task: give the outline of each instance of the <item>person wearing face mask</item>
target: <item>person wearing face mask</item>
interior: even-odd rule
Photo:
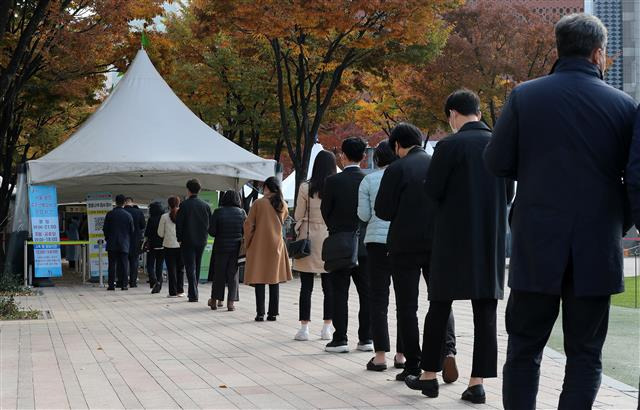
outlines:
[[[496,320],[497,300],[503,298],[505,263],[506,212],[508,199],[513,190],[513,183],[491,175],[483,164],[483,151],[491,137],[491,129],[481,121],[480,98],[473,92],[463,88],[451,94],[447,99],[444,110],[454,133],[439,141],[435,149],[424,186],[427,195],[435,204],[435,217],[429,281],[429,308],[425,321],[421,366],[424,371],[420,377],[408,376],[404,382],[412,389],[420,390],[429,397],[438,397],[439,387],[436,374],[442,369],[441,359],[445,340],[447,323],[453,300],[472,300],[474,327],[473,364],[468,388],[462,395],[462,400],[483,404],[486,399],[482,379],[497,377],[497,335]]]
[[[417,314],[420,282],[421,275],[428,281],[431,254],[434,213],[434,206],[427,196],[424,187],[425,178],[431,162],[431,158],[422,147],[422,132],[412,124],[400,123],[392,130],[389,141],[399,159],[395,161],[387,167],[381,180],[374,207],[376,216],[383,221],[390,221],[387,239],[387,246],[394,274],[394,288],[396,296],[397,314],[406,362],[404,371],[396,375],[396,381],[404,381],[408,375],[421,376],[420,364],[421,360],[420,337]],[[443,364],[443,378],[446,383],[453,383],[459,377],[455,359],[456,349],[453,314],[449,314],[444,352],[442,356]]]
[[[501,113],[484,154],[486,166],[494,175],[517,180],[517,196],[511,211],[512,245],[509,279],[510,293],[505,317],[508,336],[507,356],[503,373],[503,404],[506,409],[535,409],[542,353],[558,315],[562,308],[565,353],[567,357],[564,381],[558,405],[559,409],[583,409],[592,407],[600,385],[602,370],[601,354],[607,331],[610,295],[624,291],[621,238],[631,225],[625,183],[636,188],[640,185],[638,150],[630,150],[636,103],[627,95],[603,82],[606,59],[607,29],[597,17],[584,14],[573,14],[562,18],[554,28],[559,59],[550,75],[521,84],[514,89]],[[632,203],[640,204],[636,189],[630,189]]]

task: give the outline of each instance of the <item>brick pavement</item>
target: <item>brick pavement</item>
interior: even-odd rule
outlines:
[[[428,399],[393,380],[395,369],[380,374],[363,370],[372,354],[359,352],[338,355],[323,353],[324,342],[318,336],[321,326],[321,286],[316,282],[312,313],[312,341],[299,343],[292,339],[298,327],[297,316],[298,281],[294,280],[281,288],[281,315],[277,322],[254,323],[254,299],[252,289],[241,285],[241,299],[235,312],[212,311],[205,306],[210,285],[200,285],[201,303],[187,303],[185,299],[166,299],[166,288],[160,295],[150,295],[148,288],[143,286],[128,291],[107,292],[91,285],[63,286],[42,289],[43,295],[18,298],[21,303],[52,312],[52,319],[0,323],[0,408],[164,408],[430,408],[453,409],[475,407],[459,400],[470,370],[473,335],[471,307],[468,302],[454,302],[458,340],[458,361],[462,377],[457,383],[441,387],[439,399]],[[543,409],[556,407],[562,379],[563,357],[550,350],[544,357],[538,406]],[[605,378],[596,403],[597,408],[637,408],[637,391]],[[499,378],[486,381],[487,404],[477,408],[501,408]],[[503,363],[506,344],[503,302],[499,306],[499,362]],[[350,339],[355,349],[357,318],[357,296],[352,286]],[[390,330],[395,340],[395,319],[390,319]],[[426,301],[421,308],[421,318],[426,311]]]

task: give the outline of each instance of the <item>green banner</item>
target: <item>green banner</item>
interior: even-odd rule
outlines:
[[[206,283],[208,279],[208,275],[210,266],[211,258],[213,251],[213,238],[209,236],[209,239],[204,251],[201,262],[201,267],[199,277],[201,283]],[[199,198],[206,202],[211,207],[212,213],[218,206],[218,191],[204,191],[199,194]]]

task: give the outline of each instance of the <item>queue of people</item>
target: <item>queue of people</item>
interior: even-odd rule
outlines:
[[[439,373],[446,384],[459,379],[452,301],[470,301],[473,312],[474,335],[472,365],[462,400],[485,404],[484,380],[498,374],[497,306],[504,293],[507,221],[511,226],[513,243],[509,277],[510,294],[506,312],[507,356],[503,371],[503,404],[506,409],[535,409],[542,352],[561,308],[567,361],[559,409],[591,408],[598,391],[602,374],[601,353],[607,331],[610,295],[623,291],[621,238],[633,222],[640,227],[640,133],[632,140],[634,119],[640,115],[633,99],[604,83],[607,31],[598,18],[580,13],[562,18],[555,26],[558,60],[549,76],[516,86],[492,131],[482,120],[480,96],[467,89],[456,90],[443,103],[452,133],[438,142],[432,157],[423,150],[423,133],[412,124],[399,123],[374,150],[375,171],[366,175],[360,167],[367,144],[358,137],[346,138],[341,145],[343,172],[336,174],[336,156],[325,150],[317,155],[309,181],[300,184],[294,213],[296,238],[304,241],[291,262],[282,231],[288,212],[278,180],[272,176],[263,183],[263,198],[256,200],[246,215],[237,191],[225,191],[214,214],[197,196],[201,188],[197,179],[187,182],[188,198],[182,205],[177,197],[168,198],[169,213],[152,212],[146,231],[155,258],[167,261],[169,296],[183,296],[182,265],[187,269],[189,302],[198,302],[197,277],[208,234],[215,237],[213,256],[214,271],[210,308],[220,308],[227,288],[227,309],[232,312],[238,299],[238,258],[246,248],[245,284],[255,288],[256,321],[276,321],[279,314],[279,284],[292,279],[292,269],[300,278],[298,341],[310,341],[311,300],[315,279],[320,278],[324,299],[320,337],[329,341],[324,349],[331,353],[349,353],[348,328],[349,287],[353,280],[359,299],[357,350],[375,353],[365,365],[366,370],[380,372],[388,369],[386,354],[391,351],[388,323],[390,286],[395,294],[397,330],[393,366],[401,370],[394,378],[430,398],[439,397]],[[109,257],[109,290],[135,285],[132,258],[137,255],[133,243],[144,226],[126,198],[118,194],[115,209],[106,216],[104,229]],[[429,300],[421,342],[417,313],[421,300]],[[153,293],[161,291],[162,266],[156,264],[152,275]],[[427,295],[419,295],[421,277],[426,281]],[[518,182],[518,196],[507,216],[515,192],[514,181]],[[265,306],[267,285],[270,302]]]

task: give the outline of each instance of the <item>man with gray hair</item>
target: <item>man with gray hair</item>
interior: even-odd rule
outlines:
[[[518,194],[511,211],[512,245],[509,280],[511,290],[506,313],[506,326],[509,337],[506,362],[503,373],[503,404],[506,409],[535,409],[542,353],[562,305],[564,344],[567,358],[564,382],[558,407],[562,409],[591,409],[601,382],[601,351],[607,333],[610,295],[624,291],[621,238],[630,226],[624,182],[624,172],[629,152],[636,103],[629,96],[603,82],[606,59],[607,30],[598,18],[583,14],[574,14],[561,19],[555,26],[558,59],[550,75],[520,85],[513,90],[496,124],[492,139],[485,151],[485,164],[497,176],[518,180]]]

